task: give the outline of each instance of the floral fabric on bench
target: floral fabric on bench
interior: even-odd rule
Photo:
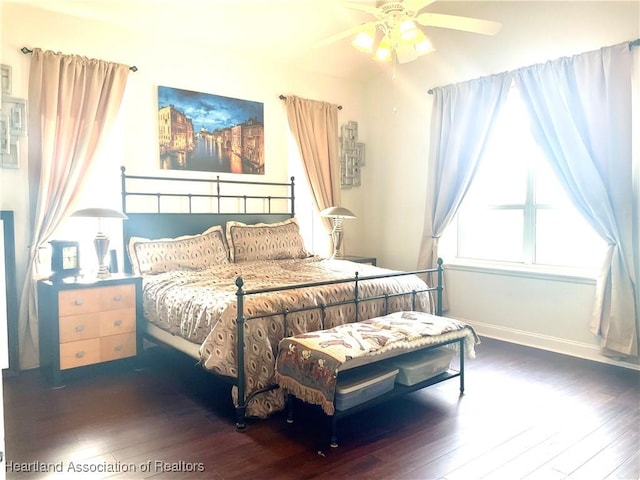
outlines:
[[[341,325],[331,329],[307,333],[286,338],[280,341],[276,366],[276,380],[280,386],[305,402],[320,405],[328,415],[334,415],[334,400],[338,371],[350,360],[361,357],[380,355],[393,350],[407,350],[463,338],[465,339],[465,356],[472,359],[475,355],[475,344],[480,342],[474,330],[468,324],[422,312],[406,311],[394,313],[360,322]]]

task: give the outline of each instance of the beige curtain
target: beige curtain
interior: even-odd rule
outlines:
[[[36,283],[38,252],[42,245],[47,242],[61,222],[73,212],[78,197],[104,135],[112,126],[120,107],[129,71],[128,66],[72,55],[64,55],[35,48],[32,53],[29,81],[29,150],[28,154],[31,239],[28,265],[21,298],[19,321],[20,369],[32,368],[38,365],[38,341]]]
[[[308,182],[310,186],[316,208],[320,211],[331,206],[340,205],[338,147],[339,136],[338,132],[337,106],[324,102],[305,99],[294,96],[287,96],[285,100],[286,108],[290,129],[297,143]],[[323,223],[328,232],[332,227],[329,218],[323,218]]]

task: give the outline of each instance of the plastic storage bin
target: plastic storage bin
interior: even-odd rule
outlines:
[[[411,386],[440,374],[448,370],[454,353],[453,349],[442,347],[430,349],[421,350],[389,359],[386,363],[392,368],[398,368],[398,374],[395,378],[395,382],[407,386]]]
[[[383,394],[393,389],[398,369],[375,364],[356,368],[339,373],[336,386],[335,405],[336,410],[346,410]]]

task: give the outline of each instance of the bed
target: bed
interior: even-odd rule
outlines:
[[[138,328],[144,338],[176,349],[194,358],[207,371],[231,383],[231,393],[236,412],[236,429],[246,428],[246,417],[266,417],[285,408],[285,398],[275,381],[275,363],[279,341],[286,337],[368,319],[393,312],[411,310],[441,314],[442,268],[410,272],[400,272],[338,259],[323,258],[306,251],[295,215],[294,178],[287,183],[131,175],[122,166],[122,209],[128,218],[124,221],[125,270],[143,277],[143,290]],[[433,287],[424,281],[433,274]]]

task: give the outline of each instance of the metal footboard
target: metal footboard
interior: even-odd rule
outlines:
[[[351,303],[355,305],[355,322],[359,321],[359,312],[358,305],[363,302],[384,300],[385,314],[389,312],[389,301],[393,298],[401,296],[411,296],[411,304],[415,310],[417,295],[423,293],[435,293],[435,314],[441,316],[442,312],[443,277],[443,259],[438,259],[436,268],[405,272],[397,272],[378,275],[360,276],[356,273],[355,277],[339,280],[315,282],[290,286],[251,290],[244,290],[244,281],[240,277],[236,279],[237,313],[236,335],[237,345],[237,361],[238,371],[236,384],[238,398],[235,406],[236,428],[239,432],[246,428],[246,412],[248,404],[253,397],[262,393],[279,388],[278,385],[271,385],[247,394],[245,367],[245,323],[255,319],[281,315],[284,319],[284,331],[287,331],[286,316],[294,313],[316,309],[320,311],[322,328],[325,329],[326,309]],[[339,284],[354,283],[354,297],[348,300],[317,305],[259,316],[247,317],[244,312],[245,298],[252,295]],[[436,274],[437,282],[436,286],[428,286],[424,289],[365,297],[360,294],[360,284],[365,281],[413,275],[426,276]],[[461,392],[463,388],[463,378],[461,374]]]

